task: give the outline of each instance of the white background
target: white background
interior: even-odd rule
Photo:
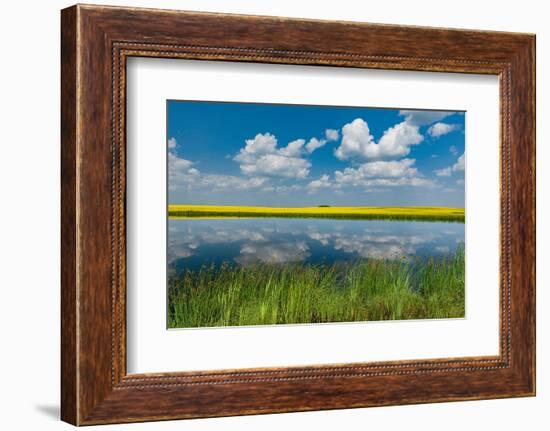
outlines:
[[[363,70],[359,69],[217,62],[140,58],[128,62],[127,168],[128,172],[127,224],[128,316],[128,372],[132,373],[339,363],[473,356],[498,355],[499,315],[499,225],[495,222],[499,216],[499,84],[497,76],[395,71]],[[211,100],[363,106],[439,109],[466,111],[466,319],[378,322],[363,322],[316,325],[276,325],[255,327],[166,330],[166,182],[166,99]]]
[[[63,1],[4,2],[0,19],[2,47],[1,88],[0,167],[2,208],[0,226],[0,286],[4,295],[0,304],[0,320],[2,331],[0,399],[2,410],[0,425],[9,430],[30,429],[51,430],[71,428],[57,420],[59,405],[59,45],[59,9],[71,3]],[[538,293],[537,297],[538,369],[538,397],[532,398],[318,412],[100,427],[95,429],[176,430],[340,429],[437,430],[466,430],[484,428],[503,430],[531,429],[540,430],[547,429],[550,418],[548,406],[550,402],[549,297],[544,288],[550,282],[547,262],[550,258],[550,234],[546,220],[550,219],[550,195],[546,189],[550,181],[550,172],[546,167],[550,160],[550,151],[544,143],[549,141],[550,126],[544,119],[550,118],[549,75],[550,30],[547,23],[549,14],[544,9],[544,2],[534,0],[481,2],[477,0],[466,0],[446,5],[439,1],[408,1],[360,2],[353,0],[322,2],[287,0],[242,1],[228,0],[166,1],[140,0],[110,2],[105,0],[101,3],[126,5],[331,19],[359,20],[372,22],[531,32],[537,32],[538,202]]]

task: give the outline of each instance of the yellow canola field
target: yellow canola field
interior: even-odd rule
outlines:
[[[273,207],[251,206],[229,206],[207,205],[179,205],[171,204],[169,208],[169,216],[184,217],[206,216],[251,217],[255,216],[260,217],[272,216],[293,217],[306,217],[365,218],[375,217],[386,218],[413,218],[464,220],[464,208],[438,207]]]

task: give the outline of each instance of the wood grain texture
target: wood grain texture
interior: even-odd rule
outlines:
[[[76,423],[78,406],[77,383],[78,366],[77,361],[77,301],[76,291],[77,287],[76,276],[76,214],[77,210],[76,199],[76,68],[77,61],[76,38],[77,31],[76,22],[76,9],[72,8],[62,14],[61,29],[61,163],[61,251],[62,258],[61,275],[61,312],[62,316],[61,337],[61,416],[63,420],[72,423]]]
[[[356,407],[534,395],[535,388],[535,198],[534,86],[535,40],[533,35],[350,23],[93,6],[76,6],[62,11],[62,419],[75,425]],[[496,357],[441,358],[431,360],[258,369],[126,375],[125,338],[125,250],[126,58],[136,56],[369,68],[495,74],[501,77],[501,303],[500,354]]]

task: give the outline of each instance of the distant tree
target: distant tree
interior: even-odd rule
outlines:
[[[330,207],[330,205],[322,204],[320,205],[317,206],[319,207]]]

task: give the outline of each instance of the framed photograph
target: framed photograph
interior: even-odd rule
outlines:
[[[452,318],[465,318],[464,143],[465,112],[319,106],[183,101],[169,99],[167,107],[168,211],[168,329],[188,328]],[[432,172],[424,176],[416,166],[431,166]],[[309,133],[308,139],[291,138]]]
[[[528,396],[535,395],[535,35],[80,5],[62,10],[62,185],[62,420],[83,425]]]

